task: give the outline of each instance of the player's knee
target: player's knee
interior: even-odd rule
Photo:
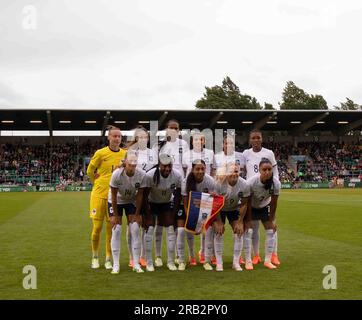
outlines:
[[[92,236],[91,234],[92,240],[97,240],[99,239],[102,228],[102,223],[97,221],[94,221],[93,223],[92,232]]]

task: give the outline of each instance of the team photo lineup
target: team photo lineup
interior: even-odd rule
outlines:
[[[262,147],[262,134],[260,130],[250,131],[250,143],[252,147],[242,152],[235,152],[235,143],[233,135],[225,135],[223,139],[223,151],[215,155],[213,150],[205,149],[205,136],[199,132],[191,134],[192,148],[180,136],[180,129],[178,120],[170,119],[165,127],[166,137],[152,148],[148,147],[149,135],[147,130],[142,127],[136,128],[133,139],[126,148],[120,148],[121,140],[121,129],[110,126],[108,132],[109,146],[96,151],[89,164],[87,173],[93,185],[90,203],[90,216],[93,222],[92,237],[92,269],[99,269],[100,234],[104,220],[106,224],[106,259],[103,266],[114,274],[119,273],[122,226],[122,214],[127,216],[127,226],[123,228],[126,234],[129,257],[129,266],[137,273],[144,272],[143,267],[150,272],[163,265],[161,253],[162,237],[165,229],[167,248],[167,268],[172,271],[184,271],[187,266],[195,266],[198,260],[207,271],[212,271],[216,264],[216,271],[223,271],[223,236],[226,226],[226,218],[232,230],[234,243],[232,268],[237,271],[242,271],[241,265],[245,264],[245,270],[253,270],[253,266],[262,262],[259,250],[259,224],[263,224],[265,231],[265,256],[263,263],[266,268],[273,269],[280,265],[277,253],[277,227],[275,222],[278,198],[281,187],[276,160],[273,151]],[[195,235],[185,229],[191,191],[224,196],[224,204],[219,209],[220,213],[214,215],[212,224],[200,234],[201,246],[199,251],[195,251],[194,240]],[[185,261],[185,238],[188,246],[189,260]],[[240,177],[244,171],[246,179]],[[153,256],[153,247],[155,247],[155,260]]]
[[[263,300],[362,300],[362,76],[361,41],[362,1],[299,0],[249,1],[226,0],[174,1],[65,0],[51,1],[2,0],[0,8],[0,300],[44,300],[117,300],[109,309],[91,304],[80,307],[102,317],[112,315],[173,317],[182,306],[187,315],[201,315],[200,305],[212,308],[208,314],[216,319],[263,314],[278,314],[285,306],[273,304],[262,308]],[[9,304],[12,310],[30,310]],[[311,311],[301,304],[293,309]],[[55,305],[53,310],[69,310]]]

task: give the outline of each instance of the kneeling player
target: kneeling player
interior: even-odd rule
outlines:
[[[134,258],[134,263],[133,270],[139,273],[144,272],[139,263],[141,244],[140,228],[141,222],[141,210],[143,199],[143,193],[144,189],[147,185],[147,179],[146,174],[142,171],[137,169],[137,156],[133,154],[128,154],[126,159],[121,168],[114,171],[110,183],[110,196],[108,200],[109,204],[109,213],[112,226],[112,234],[111,245],[113,260],[113,265],[112,274],[119,273],[120,242],[121,236],[122,215],[124,210],[127,217],[128,224],[131,234],[132,253]]]
[[[268,159],[264,158],[260,161],[259,168],[259,173],[251,178],[247,180],[247,182],[250,188],[251,196],[251,214],[253,222],[261,220],[266,231],[265,248],[265,255],[264,266],[270,269],[276,269],[275,265],[271,263],[271,258],[275,244],[275,234],[277,227],[275,223],[277,203],[281,187],[281,184],[277,178],[273,176],[273,167],[271,161]],[[250,257],[246,257],[247,260],[250,260]]]
[[[146,231],[145,238],[146,264],[147,271],[154,271],[152,255],[152,248],[154,229],[156,217],[167,230],[167,250],[168,258],[167,267],[172,271],[178,270],[177,269],[174,263],[175,255],[175,247],[176,237],[174,228],[175,216],[178,211],[181,198],[181,186],[182,178],[178,171],[172,169],[172,158],[166,154],[160,154],[159,159],[159,165],[147,173],[148,183],[147,193],[149,193],[148,200],[149,207],[144,223],[144,227]],[[173,207],[172,198],[174,194],[174,205]]]
[[[234,246],[233,263],[232,268],[238,271],[242,271],[240,264],[240,258],[243,245],[244,219],[246,213],[248,200],[250,194],[250,190],[246,180],[240,177],[240,166],[233,164],[227,164],[225,170],[225,176],[219,175],[216,184],[216,193],[224,196],[225,198],[224,207],[213,224],[214,230],[215,231],[214,242],[215,253],[217,262],[216,271],[223,271],[223,260],[222,260],[224,240],[225,222],[227,218],[233,230]]]

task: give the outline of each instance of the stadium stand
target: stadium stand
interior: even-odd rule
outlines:
[[[101,141],[93,141],[89,140],[80,144],[74,142],[50,146],[49,144],[38,145],[12,144],[7,143],[0,146],[0,184],[52,183],[61,183],[86,182],[85,172],[87,164],[94,151],[103,145]],[[310,182],[331,182],[334,177],[341,178],[362,178],[362,146],[352,144],[324,142],[305,143],[300,141],[296,146],[289,143],[277,143],[273,142],[263,144],[268,148],[274,150],[280,174],[280,181],[285,182],[305,181]],[[237,150],[242,151],[250,146],[238,144]],[[299,157],[305,160],[293,161],[293,157]]]

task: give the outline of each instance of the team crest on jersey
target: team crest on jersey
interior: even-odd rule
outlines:
[[[174,184],[175,183],[171,184],[170,188],[173,189],[175,189],[176,185]]]
[[[243,193],[241,192],[239,192],[238,195],[239,198],[242,198],[243,197]]]
[[[208,188],[204,188],[202,192],[207,193],[209,192],[209,189]]]
[[[153,156],[150,155],[149,157],[149,161],[152,162],[153,162]]]
[[[93,216],[96,215],[96,209],[94,209],[96,208],[92,209],[92,214]]]
[[[205,220],[207,219],[208,214],[206,213],[202,213],[202,219]]]
[[[140,186],[140,183],[138,182],[136,184],[135,182],[135,187],[137,190]]]

